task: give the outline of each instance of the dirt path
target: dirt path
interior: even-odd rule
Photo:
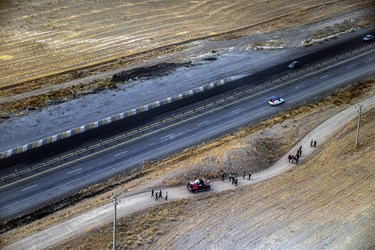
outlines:
[[[107,204],[75,217],[69,220],[53,226],[24,238],[5,247],[5,249],[41,249],[51,247],[58,243],[77,236],[101,225],[108,223],[112,220],[113,212],[113,204]],[[241,181],[240,179],[239,186],[243,186],[257,183],[276,176],[287,171],[297,165],[290,163],[286,160],[288,154],[294,154],[301,145],[303,146],[303,153],[300,161],[304,161],[316,153],[319,149],[325,143],[342,129],[357,116],[357,112],[356,107],[352,106],[333,116],[318,126],[306,136],[297,144],[283,157],[270,168],[266,170],[253,175],[251,180]],[[118,206],[118,216],[122,217],[132,213],[155,205],[155,201],[149,197],[150,193],[139,193],[134,195],[121,197],[122,202]],[[164,189],[169,195],[169,200],[177,200],[197,196],[186,191],[186,186]],[[213,182],[212,192],[220,192],[237,188],[226,182],[219,182]],[[375,95],[361,102],[368,111],[375,107]],[[317,148],[310,147],[310,141],[312,138],[317,141]],[[199,196],[206,195],[202,192]],[[160,204],[166,201],[159,201]],[[156,244],[155,248],[158,248],[158,244]]]

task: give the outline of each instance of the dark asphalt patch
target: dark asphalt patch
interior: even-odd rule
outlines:
[[[180,67],[187,67],[191,66],[191,62],[186,62],[188,63],[162,63],[148,67],[142,67],[120,72],[112,76],[112,81],[115,82],[125,82],[131,80],[136,80],[140,78],[147,78],[164,76],[168,75],[171,71],[175,70]]]

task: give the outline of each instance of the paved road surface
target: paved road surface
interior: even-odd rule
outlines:
[[[367,54],[340,64],[330,69],[317,72],[265,91],[256,94],[250,98],[234,106],[207,115],[161,132],[120,147],[114,150],[68,167],[62,168],[17,184],[0,189],[0,212],[2,219],[19,214],[60,198],[81,188],[108,178],[138,164],[142,161],[159,157],[179,150],[217,136],[239,127],[272,115],[284,109],[301,104],[305,100],[321,95],[375,72],[375,62],[374,51]],[[286,99],[285,106],[271,107],[267,104],[269,96],[277,94]]]

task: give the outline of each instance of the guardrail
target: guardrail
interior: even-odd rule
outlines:
[[[174,120],[183,118],[189,115],[209,109],[216,106],[230,101],[236,98],[245,97],[257,91],[261,90],[270,86],[274,86],[283,82],[291,78],[295,78],[297,76],[304,75],[307,73],[316,71],[318,69],[324,69],[333,66],[344,59],[359,55],[369,51],[375,47],[375,44],[369,44],[369,45],[338,55],[333,58],[323,62],[312,65],[309,67],[294,71],[283,76],[277,79],[265,82],[246,90],[235,92],[231,95],[196,108],[191,110],[182,112],[176,115],[172,115],[170,117],[137,129],[121,134],[92,145],[73,151],[69,153],[43,162],[26,169],[19,171],[16,170],[12,173],[0,178],[0,182],[5,182],[15,177],[29,174],[33,172],[38,172],[39,169],[46,167],[53,167],[52,164],[67,160],[72,157],[79,156],[82,154],[89,152],[93,152],[94,150],[104,146],[105,147],[109,145],[120,141],[124,139],[147,131],[161,125]],[[212,83],[208,87],[214,88],[216,84]],[[219,86],[225,83],[222,81]],[[189,91],[191,94],[193,91]]]

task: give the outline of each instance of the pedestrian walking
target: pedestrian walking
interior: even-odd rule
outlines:
[[[296,163],[298,166],[298,156],[296,159]]]
[[[317,143],[315,139],[314,141],[314,146],[315,148]]]
[[[166,190],[165,200],[168,200],[168,194]]]
[[[159,198],[162,198],[162,190],[160,190],[159,194]]]
[[[229,176],[229,180],[232,181],[232,173],[230,173]]]
[[[314,143],[313,139],[311,139],[310,145],[312,148],[313,145],[313,141]]]
[[[299,156],[299,149],[296,154],[296,157]]]
[[[221,178],[223,182],[225,178],[225,177],[224,173],[222,173]]]
[[[299,160],[300,156],[301,155],[297,155],[296,158],[297,162]]]
[[[154,197],[154,189],[152,189],[151,194],[151,198]]]
[[[302,151],[302,144],[299,149],[299,151]]]
[[[293,154],[291,157],[292,163],[294,163],[295,156]]]
[[[238,184],[238,179],[236,177],[235,182],[235,186],[239,185]]]
[[[249,173],[249,181],[251,178],[251,173]]]
[[[236,178],[232,177],[232,184],[235,184]]]
[[[245,179],[245,170],[243,173],[243,179]]]
[[[290,155],[288,156],[289,164],[292,158],[292,156]]]
[[[158,199],[158,192],[156,192],[155,197],[155,201],[159,200]]]

